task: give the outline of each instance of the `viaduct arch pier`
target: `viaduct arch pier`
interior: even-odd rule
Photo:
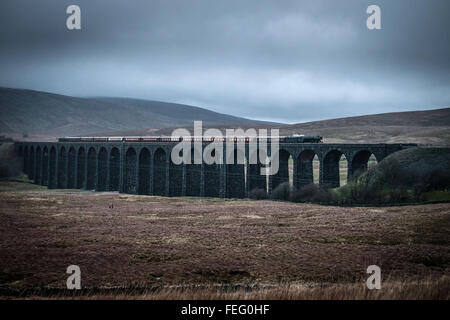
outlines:
[[[347,176],[349,180],[367,170],[369,158],[373,155],[378,162],[396,151],[415,146],[411,144],[339,144],[317,143],[279,143],[279,169],[277,174],[266,177],[260,173],[261,164],[250,164],[246,160],[243,165],[224,158],[223,164],[174,164],[171,160],[171,151],[178,142],[143,142],[123,141],[57,142],[15,142],[16,153],[23,159],[23,170],[34,183],[52,188],[71,189],[82,189],[100,191],[118,191],[122,193],[167,196],[186,196],[236,198],[246,198],[253,189],[261,189],[270,194],[280,183],[289,182],[297,188],[313,183],[313,159],[319,159],[319,182],[321,186],[333,188],[340,186],[339,162],[343,154],[347,160]],[[252,142],[245,142],[245,159],[249,159],[249,152],[259,148],[255,146],[251,147]],[[201,141],[202,151],[210,143]],[[236,150],[235,154],[239,151],[235,142]]]

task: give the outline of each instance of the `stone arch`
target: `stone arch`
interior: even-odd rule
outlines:
[[[77,158],[77,182],[76,187],[80,189],[85,188],[86,168],[86,153],[84,147],[80,147],[78,150]]]
[[[192,148],[190,152],[190,156],[191,160],[189,164],[186,164],[186,196],[200,196],[201,190],[201,172],[202,164],[194,164],[194,158],[197,151]],[[199,156],[197,152],[197,157]]]
[[[42,160],[41,156],[42,156],[40,145],[36,149],[36,159],[35,178],[34,180],[36,184],[41,184],[42,176],[41,178]]]
[[[29,171],[28,175],[30,180],[34,180],[35,168],[35,154],[34,147],[32,146],[30,147],[29,162]]]
[[[89,190],[95,190],[96,188],[97,174],[97,160],[96,151],[94,147],[90,147],[88,151],[87,164],[87,168],[86,189]]]
[[[245,155],[241,149],[235,148],[233,154],[233,158],[229,157],[226,162],[226,197],[235,198],[245,198],[245,164],[238,163],[238,159],[244,159],[245,163]]]
[[[124,174],[123,185],[123,189],[125,193],[136,194],[137,192],[137,185],[136,178],[137,170],[136,166],[137,158],[137,153],[133,147],[129,147],[125,153]]]
[[[289,151],[288,151],[284,149],[280,149],[278,153],[278,157],[279,165],[278,172],[274,175],[271,176],[272,182],[272,190],[273,190],[278,186],[283,183],[288,182],[290,183],[289,160],[292,156]]]
[[[183,172],[183,168],[184,164],[182,163],[178,165],[174,164],[170,159],[169,164],[169,196],[181,196],[182,194]],[[180,150],[180,156],[183,156],[183,150]]]
[[[361,150],[355,154],[351,160],[351,170],[349,179],[353,179],[356,178],[367,170],[368,168],[369,159],[374,156],[375,160],[377,160],[375,155],[371,152],[367,150]]]
[[[340,178],[340,165],[341,157],[346,155],[342,151],[335,149],[330,151],[324,156],[323,161],[323,165],[321,177],[321,184],[326,187],[332,188],[336,188],[341,185]]]
[[[109,190],[112,191],[119,191],[120,187],[120,152],[118,148],[114,147],[115,148],[112,148],[110,152],[109,163]]]
[[[64,188],[66,187],[67,177],[66,167],[67,161],[67,155],[66,150],[64,146],[62,146],[59,151],[58,156],[58,172],[57,179],[58,183],[57,184],[57,188]]]
[[[46,145],[43,149],[42,162],[42,174],[41,185],[48,185],[48,172],[49,158],[48,149]]]
[[[139,159],[139,185],[138,192],[139,194],[148,195],[150,194],[150,177],[151,159],[150,152],[147,148],[143,148],[140,152]]]
[[[75,149],[72,145],[69,149],[68,154],[68,164],[67,169],[68,167],[67,178],[67,188],[71,189],[76,188],[76,176],[75,178],[76,170],[76,153]]]
[[[301,189],[303,187],[307,185],[314,184],[314,171],[313,160],[317,155],[312,149],[308,149],[303,151],[299,154],[297,158],[296,169],[296,183],[294,184],[297,189]]]
[[[267,158],[261,159],[258,151],[256,151],[250,155],[250,160],[253,156],[257,160],[257,164],[249,164],[248,167],[247,178],[249,191],[257,189],[261,189],[267,192],[267,186],[266,175],[261,175],[261,169],[265,167],[266,159]]]
[[[57,186],[56,175],[56,150],[55,146],[52,146],[50,150],[49,163],[49,180],[48,184],[49,188],[54,188]]]
[[[220,165],[215,163],[209,164],[204,163],[204,197],[220,197]],[[215,158],[215,150],[211,150],[211,156]]]
[[[158,148],[154,153],[153,162],[153,194],[156,195],[161,195],[161,196],[165,195],[166,175],[166,152],[162,148]]]
[[[107,167],[108,157],[108,153],[105,147],[101,147],[98,153],[98,166],[97,173],[98,171],[97,178],[98,178],[97,182],[97,186],[96,190],[99,191],[106,191],[107,189],[107,173],[108,169]]]

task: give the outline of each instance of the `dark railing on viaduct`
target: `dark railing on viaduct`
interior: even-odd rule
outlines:
[[[133,143],[129,142],[16,142],[16,151],[23,159],[24,171],[34,183],[54,188],[83,189],[101,191],[119,191],[123,193],[168,196],[188,196],[242,198],[247,197],[250,191],[257,188],[265,190],[269,193],[281,183],[289,181],[289,157],[293,158],[293,184],[296,188],[313,183],[313,158],[317,155],[320,162],[319,184],[326,187],[338,187],[340,183],[339,170],[339,162],[342,155],[347,159],[348,179],[366,170],[370,156],[374,155],[378,162],[393,152],[413,146],[402,144],[336,144],[314,143],[279,143],[279,169],[277,174],[269,177],[260,174],[261,164],[228,164],[225,158],[223,164],[185,164],[175,165],[171,160],[170,153],[176,143],[170,142]],[[245,148],[245,157],[249,160],[249,150],[255,150],[246,143]],[[208,143],[202,143],[204,148]]]

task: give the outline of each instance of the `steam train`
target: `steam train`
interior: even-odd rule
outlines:
[[[262,139],[270,142],[273,137],[260,137],[262,136],[254,137],[216,137],[194,136],[173,137],[167,136],[130,136],[126,137],[63,137],[58,139],[59,142],[148,142],[179,142],[183,141],[200,142],[207,142],[220,141],[224,142],[228,141],[241,142],[256,142]],[[278,139],[280,143],[322,143],[323,138],[319,136],[291,135],[292,136],[279,136]]]

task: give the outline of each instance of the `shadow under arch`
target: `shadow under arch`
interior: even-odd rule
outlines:
[[[87,162],[87,170],[86,189],[89,190],[95,190],[96,188],[97,174],[97,160],[96,151],[94,147],[90,147],[88,151]]]
[[[307,185],[314,184],[314,167],[313,163],[314,159],[317,155],[312,149],[308,149],[301,152],[297,158],[296,169],[296,175],[295,173],[296,179],[294,185],[297,189],[301,189],[303,187]]]
[[[113,147],[110,152],[109,159],[109,190],[112,191],[119,191],[120,189],[120,152],[118,148],[117,147]]]
[[[86,167],[86,153],[84,147],[80,147],[78,150],[77,157],[77,181],[76,188],[81,189],[85,188]]]
[[[146,149],[145,147],[140,151],[139,158],[139,170],[138,174],[139,178],[139,182],[138,193],[144,195],[149,195],[150,193],[150,167],[151,163],[150,162],[151,158],[150,156],[150,152],[147,147]]]
[[[41,185],[48,185],[48,171],[49,159],[49,155],[47,146],[46,145],[43,149],[42,162],[42,174]]]
[[[205,197],[220,197],[220,164],[215,163],[211,164],[204,163],[204,193]],[[211,157],[215,158],[216,154],[214,148],[211,152]]]
[[[323,187],[332,188],[336,188],[341,186],[340,171],[345,171],[348,166],[348,160],[343,152],[339,150],[335,149],[330,151],[324,156],[323,161],[323,165],[321,177],[321,181],[320,182]],[[344,168],[340,168],[340,162],[342,157],[345,157],[345,164]]]
[[[288,151],[284,149],[280,149],[278,153],[278,157],[279,165],[278,172],[274,175],[271,176],[272,184],[272,191],[276,188],[281,184],[286,182],[290,183],[291,178],[290,180],[289,159],[293,157],[292,156],[289,151]]]
[[[101,147],[98,154],[98,172],[97,177],[98,177],[96,190],[99,191],[106,191],[107,189],[107,167],[108,153],[105,147]]]
[[[133,147],[129,147],[125,153],[124,169],[123,186],[123,190],[125,193],[136,194],[137,192],[136,173],[137,175],[137,155],[136,151]]]
[[[56,174],[56,161],[57,163],[56,154],[56,150],[55,146],[52,146],[50,150],[49,163],[49,178],[48,187],[51,188],[55,188],[57,187]]]
[[[190,163],[186,164],[186,196],[201,196],[201,174],[202,164],[195,164],[194,161],[195,156],[201,156],[193,147],[188,156],[191,160]]]
[[[64,188],[66,187],[67,179],[67,167],[66,169],[67,161],[67,154],[66,149],[63,145],[59,150],[58,157],[58,163],[57,188]]]
[[[367,150],[361,150],[354,155],[351,161],[351,166],[350,179],[355,179],[369,169],[369,159],[373,158],[375,162],[378,162],[378,160],[375,155],[375,154]]]
[[[72,189],[76,187],[76,181],[75,177],[76,169],[75,171],[76,159],[76,152],[74,147],[73,146],[69,148],[68,157],[68,164],[67,183],[67,188],[68,188]]]
[[[249,163],[248,167],[247,178],[248,184],[248,188],[250,192],[257,189],[264,190],[264,192],[267,192],[267,176],[261,173],[261,169],[264,169],[267,162],[267,156],[261,159],[258,151],[256,151],[250,155],[249,154],[250,159],[254,158],[257,162],[256,164]]]
[[[28,175],[29,171],[29,155],[28,146],[25,146],[23,150],[23,172]]]
[[[154,154],[153,159],[153,194],[156,195],[164,196],[166,193],[166,152],[161,148],[157,148]]]
[[[36,149],[36,161],[35,178],[34,180],[36,184],[41,184],[42,177],[41,176],[42,165],[41,150],[40,146],[39,145]]]
[[[238,163],[238,159],[245,163],[245,155],[243,151],[238,148],[234,148],[233,157],[230,155],[226,162],[226,197],[231,198],[245,198],[245,164]]]
[[[183,172],[183,168],[184,164],[183,163],[179,164],[178,165],[173,163],[173,162],[171,158],[169,161],[169,196],[181,196],[182,194]],[[179,155],[181,158],[183,155],[183,151],[181,148]]]
[[[28,176],[30,180],[34,180],[35,170],[35,154],[34,147],[32,146],[30,147],[29,158],[29,162],[28,160],[29,165]]]

